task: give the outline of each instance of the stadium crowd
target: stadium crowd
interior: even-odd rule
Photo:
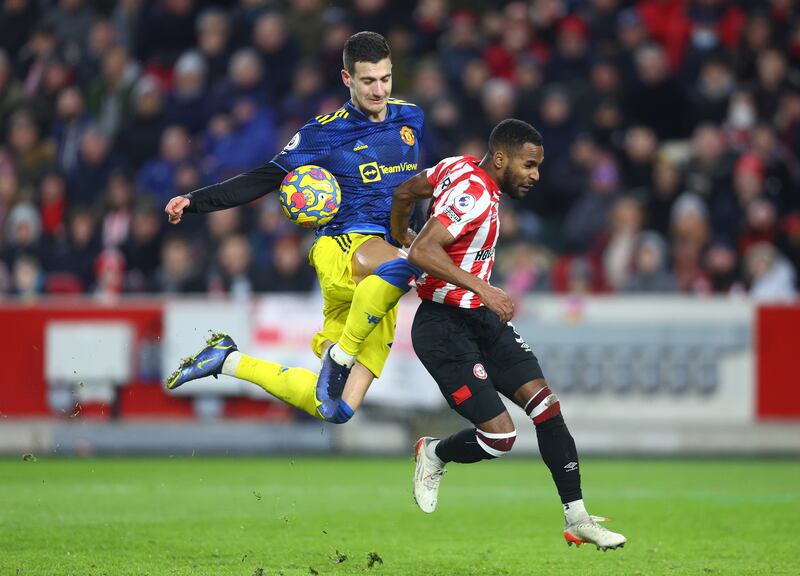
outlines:
[[[269,160],[310,117],[337,109],[347,97],[339,75],[342,45],[353,31],[372,30],[385,34],[393,50],[394,95],[418,104],[427,112],[423,167],[455,153],[481,155],[489,130],[501,119],[513,116],[533,123],[544,136],[545,156],[541,181],[523,202],[505,204],[495,282],[515,295],[541,290],[562,293],[661,292],[749,294],[762,302],[794,299],[800,263],[800,11],[795,0],[559,0],[450,2],[443,0],[266,1],[134,0],[3,0],[0,21],[0,294],[31,298],[41,294],[200,293],[243,295],[265,291],[309,291],[316,279],[304,258],[311,238],[282,217],[273,195],[238,209],[185,218],[179,227],[167,227],[163,207],[170,197],[234,175]]]

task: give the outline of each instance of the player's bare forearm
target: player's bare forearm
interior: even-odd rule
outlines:
[[[246,204],[263,196],[278,188],[286,173],[282,168],[271,162],[263,166],[236,176],[225,181],[192,191],[184,196],[191,202],[185,209],[186,212],[211,212]]]
[[[408,260],[430,275],[475,293],[479,296],[489,287],[487,283],[457,266],[443,247],[451,243],[455,240],[442,223],[432,217],[425,225],[409,249]]]
[[[419,200],[430,198],[433,194],[434,188],[428,181],[425,172],[421,172],[407,180],[394,190],[391,217],[392,237],[403,245],[408,246],[414,238],[409,236],[408,223],[415,204]]]

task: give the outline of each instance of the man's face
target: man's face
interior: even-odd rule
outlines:
[[[391,94],[392,82],[391,72],[392,68],[391,61],[388,57],[375,63],[365,62],[356,62],[352,75],[346,70],[342,70],[342,78],[344,83],[350,90],[351,98],[355,106],[372,119],[383,120],[387,105],[387,100]]]
[[[500,183],[502,191],[515,198],[525,197],[533,184],[539,180],[539,170],[544,158],[544,151],[542,146],[538,146],[528,142],[512,153],[505,153],[505,165],[502,179]]]

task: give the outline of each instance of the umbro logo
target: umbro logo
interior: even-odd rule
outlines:
[[[578,466],[577,462],[572,461],[565,465],[564,468],[567,472],[571,472],[577,470]]]

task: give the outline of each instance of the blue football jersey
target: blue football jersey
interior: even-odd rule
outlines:
[[[304,165],[317,165],[325,168],[335,176],[341,187],[342,197],[339,211],[329,223],[317,229],[317,235],[335,235],[351,232],[383,234],[390,239],[390,216],[393,189],[419,171],[420,140],[423,134],[424,112],[416,105],[397,99],[389,99],[386,117],[382,122],[373,122],[349,101],[339,110],[331,114],[318,116],[300,129],[281,152],[271,161],[287,172]]]

